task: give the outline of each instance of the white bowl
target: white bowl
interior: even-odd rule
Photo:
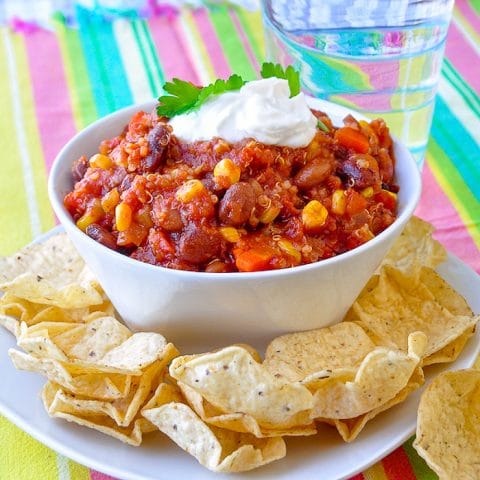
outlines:
[[[404,227],[417,205],[421,190],[420,174],[414,160],[405,146],[395,140],[396,180],[400,187],[398,198],[398,217],[392,225],[367,243],[338,256],[311,264],[287,269],[247,273],[232,273],[222,274],[182,271],[155,266],[131,259],[96,242],[78,229],[63,204],[64,196],[74,188],[70,169],[73,161],[83,155],[90,156],[97,152],[100,142],[121,132],[133,114],[140,110],[150,111],[155,105],[154,101],[125,108],[95,122],[70,140],[55,159],[49,178],[49,196],[55,212],[75,246],[100,282],[124,321],[134,330],[157,330],[181,347],[194,351],[221,346],[227,343],[248,342],[260,348],[273,337],[288,332],[312,329],[330,325],[340,321]],[[337,126],[349,112],[361,119],[361,115],[329,102],[309,98],[310,107],[327,112]]]

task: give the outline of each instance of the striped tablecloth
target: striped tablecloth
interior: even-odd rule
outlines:
[[[165,79],[177,76],[202,84],[235,71],[248,79],[254,78],[264,55],[261,21],[258,14],[220,6],[213,9],[185,10],[150,19],[120,20],[110,23],[90,18],[85,11],[78,10],[79,29],[68,28],[61,17],[53,19],[51,31],[39,30],[23,34],[13,33],[5,27],[0,30],[0,144],[2,151],[0,183],[0,254],[10,254],[56,224],[47,196],[47,175],[56,153],[71,136],[97,118],[124,106],[157,96]],[[438,229],[436,237],[450,250],[480,273],[480,100],[480,2],[476,0],[457,0],[446,48],[446,55],[423,177],[424,187],[418,214],[434,224]],[[0,480],[87,480],[105,480],[109,477],[77,464],[48,449],[0,416]],[[428,480],[436,478],[414,451],[410,440],[380,462],[354,478],[369,480]]]

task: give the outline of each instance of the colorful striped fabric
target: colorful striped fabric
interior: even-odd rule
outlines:
[[[14,34],[4,28],[0,30],[0,144],[2,148],[2,174],[0,178],[0,255],[10,254],[56,223],[48,201],[46,186],[48,171],[57,152],[72,135],[97,118],[124,106],[157,96],[165,79],[177,76],[202,84],[236,71],[246,78],[254,78],[264,55],[261,20],[258,13],[219,6],[211,9],[181,10],[176,16],[107,23],[91,17],[81,9],[76,12],[80,29],[68,29],[60,17],[54,19],[52,31],[39,31],[24,35]],[[438,227],[436,237],[454,253],[480,273],[480,100],[480,78],[477,67],[480,63],[480,3],[476,0],[457,0],[446,49],[446,56],[426,162],[423,172],[424,190],[418,214]],[[0,480],[58,479],[65,480],[106,480],[111,477],[87,469],[48,449],[0,416]],[[437,478],[416,454],[411,440],[383,460],[353,479],[358,480],[428,480]]]

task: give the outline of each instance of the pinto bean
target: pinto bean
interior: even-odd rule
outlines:
[[[229,187],[226,192],[219,205],[218,214],[219,218],[224,225],[239,226],[247,222],[255,205],[256,197],[254,189],[249,183],[243,182],[238,182]]]
[[[375,185],[380,183],[380,178],[379,167],[376,159],[372,156],[368,154],[354,154],[346,159],[341,166],[342,171],[355,186],[361,189],[370,186]]]
[[[81,180],[84,176],[89,166],[89,162],[85,156],[82,156],[77,160],[73,162],[71,170],[74,182],[77,182]]]
[[[327,179],[332,172],[333,168],[332,164],[329,162],[311,161],[313,162],[308,163],[302,168],[298,171],[294,178],[294,182],[299,188],[304,189],[308,189],[313,187],[321,183]]]
[[[115,236],[110,232],[98,224],[92,223],[86,229],[86,234],[96,241],[109,248],[113,250],[117,250],[117,244]]]
[[[157,169],[161,164],[165,156],[166,150],[171,138],[171,128],[165,123],[159,122],[149,133],[147,138],[149,149],[149,153],[142,163],[142,167],[144,171],[151,172]]]
[[[182,235],[178,244],[178,255],[182,260],[196,265],[207,262],[216,256],[220,249],[221,243],[221,239],[219,234],[216,230],[198,226],[192,223],[186,227]]]

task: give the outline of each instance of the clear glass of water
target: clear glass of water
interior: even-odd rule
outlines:
[[[420,167],[423,162],[432,119],[435,96],[439,78],[446,36],[455,0],[263,0],[262,5],[268,58],[284,65],[292,64],[300,71],[303,89],[308,94],[347,106],[372,118],[383,117],[391,131],[408,146]]]

